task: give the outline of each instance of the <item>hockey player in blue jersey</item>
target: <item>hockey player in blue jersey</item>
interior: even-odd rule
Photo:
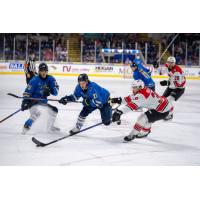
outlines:
[[[25,122],[22,134],[24,134],[28,131],[29,131],[33,123],[40,117],[41,113],[40,108],[42,107],[46,107],[49,115],[47,123],[47,131],[53,132],[55,131],[59,131],[60,129],[54,126],[54,122],[55,122],[58,111],[57,107],[51,105],[47,103],[47,97],[51,94],[55,96],[58,94],[58,90],[59,88],[57,83],[54,77],[49,75],[48,74],[48,67],[46,63],[41,63],[39,66],[39,75],[32,78],[27,86],[23,95],[24,97],[21,107],[22,111],[26,110],[30,110],[30,115],[29,119]],[[27,99],[30,97],[35,98],[40,98],[43,100],[39,101],[31,100]]]
[[[59,100],[59,103],[66,105],[69,102],[77,101],[81,96],[83,99],[83,107],[79,115],[75,126],[70,132],[70,134],[78,133],[81,129],[87,116],[94,111],[94,110],[99,109],[101,116],[102,121],[104,125],[108,126],[111,122],[112,113],[112,109],[108,101],[109,101],[110,95],[109,91],[104,88],[103,88],[94,82],[89,81],[88,75],[86,74],[80,74],[78,77],[78,85],[77,85],[73,94],[65,96]]]
[[[155,83],[152,78],[151,75],[151,71],[143,66],[142,63],[142,61],[140,59],[136,58],[131,64],[130,66],[133,72],[133,78],[136,80],[142,80],[144,82],[145,86],[151,89],[151,90],[155,91]]]

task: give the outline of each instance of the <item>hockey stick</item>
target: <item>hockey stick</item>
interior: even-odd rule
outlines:
[[[7,95],[17,98],[22,99],[32,100],[41,101],[46,99],[44,99],[38,98],[26,97],[22,97],[11,93],[7,93]],[[58,102],[60,100],[56,99],[47,99],[49,101],[54,101]],[[73,103],[83,103],[80,101],[73,101]]]
[[[37,147],[44,147],[48,145],[52,144],[64,139],[72,136],[77,134],[81,132],[83,132],[90,129],[100,125],[104,123],[102,122],[99,123],[94,125],[93,125],[82,130],[76,133],[70,134],[60,138],[52,141],[48,143],[44,143],[38,140],[34,137],[32,137],[32,141],[36,144]]]
[[[21,107],[20,109],[11,114],[5,118],[0,121],[0,123],[1,123],[11,117],[16,114],[20,111],[21,111]]]
[[[161,55],[160,58],[157,59],[158,64],[162,58],[172,44],[178,36],[180,34],[178,33],[177,33],[169,44]]]
[[[48,143],[44,143],[38,140],[34,137],[32,137],[32,141],[35,143],[37,147],[44,147],[48,145],[52,144],[64,139],[72,136],[85,131],[100,125],[104,123],[103,122],[99,122],[101,123],[96,124],[81,130],[82,131],[80,131],[76,133],[67,135],[58,139],[52,141]],[[120,105],[120,103],[117,107],[112,109],[112,111],[116,110]]]

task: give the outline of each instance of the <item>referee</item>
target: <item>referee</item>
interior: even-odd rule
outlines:
[[[37,75],[36,68],[36,64],[35,57],[34,53],[32,53],[29,58],[25,61],[24,68],[24,70],[26,78],[26,83],[28,84],[31,79],[36,75]]]

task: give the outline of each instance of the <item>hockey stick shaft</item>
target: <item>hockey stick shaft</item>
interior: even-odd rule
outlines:
[[[40,101],[45,99],[37,98],[27,97],[23,97],[10,93],[6,94],[8,95],[16,98],[22,99],[33,100]],[[47,99],[50,101],[57,101],[59,100],[53,99]]]
[[[17,98],[22,99],[32,100],[39,101],[45,100],[46,99],[39,98],[26,97],[22,97],[11,93],[7,93],[7,95]],[[54,101],[58,102],[60,100],[56,99],[47,99],[49,101]],[[80,101],[75,101],[72,103],[83,103]]]
[[[52,141],[48,143],[43,143],[37,140],[36,138],[32,137],[32,141],[38,146],[36,147],[42,147],[55,143],[59,141],[67,138],[80,133],[93,128],[102,124],[104,123],[102,122],[96,124],[81,130],[81,131],[78,132],[73,134],[67,135],[58,139]],[[120,105],[119,104],[116,108],[112,109],[112,111],[116,110]]]
[[[169,48],[178,36],[180,34],[178,33],[177,33],[169,44],[161,55],[160,58],[158,58],[157,62],[161,62],[160,61]]]
[[[43,147],[57,142],[61,140],[65,139],[72,136],[85,131],[93,128],[102,124],[104,123],[101,122],[99,123],[94,125],[86,128],[74,134],[67,135],[58,139],[52,141],[48,143],[42,143],[38,141],[37,140],[33,137],[32,136],[32,141],[37,144],[37,146],[39,146]],[[41,143],[41,145],[39,145],[39,143]],[[38,142],[38,144],[36,143]]]
[[[0,123],[1,123],[14,115],[21,111],[21,107],[20,109],[11,114],[5,118],[0,121]]]

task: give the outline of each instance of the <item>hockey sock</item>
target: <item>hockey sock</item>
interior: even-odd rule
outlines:
[[[24,125],[30,127],[32,126],[33,120],[32,119],[28,119],[25,123]]]
[[[51,111],[53,112],[49,112],[49,116],[47,122],[47,130],[51,130],[53,127],[56,119],[57,113],[58,112]]]
[[[76,123],[76,127],[79,129],[81,129],[81,127],[82,127],[84,123],[86,118],[84,117],[79,116]]]

